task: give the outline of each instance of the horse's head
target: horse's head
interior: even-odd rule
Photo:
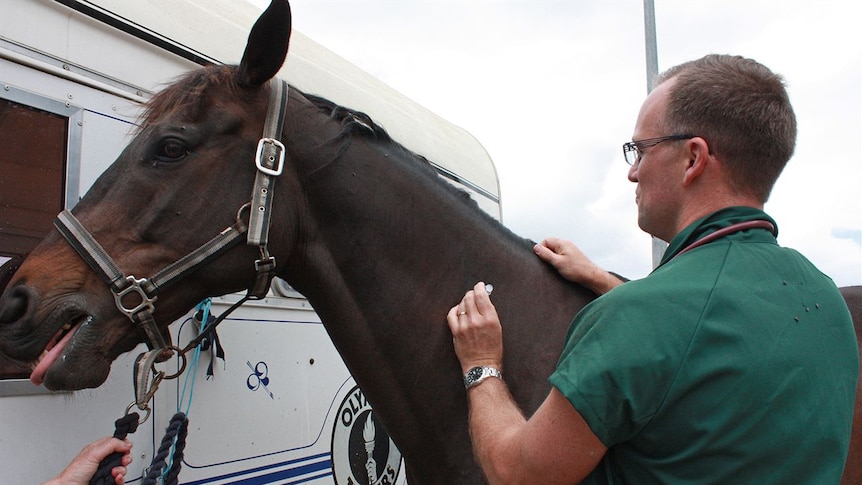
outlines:
[[[267,113],[271,79],[284,63],[290,31],[290,13],[287,0],[274,0],[252,29],[240,66],[210,66],[190,73],[151,99],[136,137],[73,210],[76,219],[104,250],[124,274],[148,278],[198,248],[240,219],[248,220],[248,210],[239,211],[249,200],[255,178],[255,153]],[[0,301],[0,366],[18,373],[23,366],[35,366],[30,379],[52,389],[76,389],[99,386],[106,378],[113,360],[142,341],[140,330],[118,309],[111,289],[58,232],[50,233],[9,279]],[[203,297],[240,290],[255,282],[254,261],[260,258],[259,251],[244,244],[229,247],[212,262],[196,269],[158,297],[153,315],[159,332],[167,336],[167,326]]]

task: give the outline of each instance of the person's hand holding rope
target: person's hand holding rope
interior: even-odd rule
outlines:
[[[44,485],[88,485],[99,467],[101,460],[115,452],[123,454],[120,466],[115,467],[110,471],[116,485],[124,485],[128,466],[132,461],[131,451],[132,443],[129,439],[121,440],[110,436],[99,439],[85,446],[81,451],[57,477],[45,483]]]

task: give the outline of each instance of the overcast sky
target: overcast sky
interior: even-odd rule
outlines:
[[[651,241],[637,226],[633,184],[628,182],[620,144],[630,140],[638,110],[647,92],[642,0],[511,0],[292,0],[293,27],[478,138],[493,159],[500,179],[504,223],[520,235],[539,240],[551,235],[571,239],[604,268],[637,279],[651,270]],[[655,0],[659,71],[709,53],[738,54],[758,60],[785,77],[800,126],[796,152],[778,182],[765,210],[779,222],[779,243],[798,249],[841,286],[862,284],[862,34],[858,24],[862,8],[858,0],[807,1],[789,0]],[[264,6],[268,0],[250,0]]]

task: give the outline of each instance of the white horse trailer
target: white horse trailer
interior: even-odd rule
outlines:
[[[0,261],[29,252],[50,229],[56,212],[73,206],[128,142],[142,105],[160,85],[186,71],[207,63],[237,63],[258,10],[242,0],[0,0]],[[217,329],[227,358],[213,360],[214,376],[205,375],[212,351],[204,352],[201,364],[185,373],[196,378],[191,392],[182,390],[185,376],[162,384],[153,401],[153,413],[134,435],[134,460],[126,483],[137,483],[152,458],[172,414],[189,406],[190,427],[180,483],[284,483],[391,484],[404,482],[400,455],[382,430],[362,431],[372,411],[341,361],[312,307],[283,281],[276,281],[267,299],[247,303]],[[500,217],[499,185],[492,161],[475,139],[294,30],[287,61],[280,75],[298,88],[368,113],[404,145],[431,160],[445,179],[469,191],[485,211]],[[57,474],[85,443],[113,432],[113,424],[133,401],[132,366],[137,350],[115,361],[107,382],[98,389],[74,392],[50,392],[18,376],[0,376],[0,484],[38,484]],[[171,326],[174,342],[187,343],[197,331],[181,320]],[[376,447],[377,476],[366,476],[367,445]],[[240,296],[229,295],[213,299],[213,312],[219,314]]]

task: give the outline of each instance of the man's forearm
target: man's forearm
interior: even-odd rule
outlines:
[[[469,405],[469,426],[476,459],[484,471],[490,484],[506,484],[519,483],[516,475],[522,466],[518,461],[517,442],[516,438],[519,431],[526,423],[525,417],[514,401],[505,383],[501,379],[491,378],[472,388],[467,390]]]

